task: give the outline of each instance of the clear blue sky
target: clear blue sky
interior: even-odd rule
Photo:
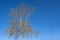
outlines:
[[[9,23],[8,25],[9,18],[8,14],[10,13],[10,8],[18,7],[16,5],[17,1],[19,3],[18,6],[23,3],[24,3],[28,6],[29,5],[33,5],[35,8],[34,16],[33,16],[30,18],[32,25],[34,29],[40,32],[39,38],[38,39],[34,37],[32,38],[35,40],[60,40],[60,0],[21,0],[23,1],[15,0],[0,0],[0,40],[9,40],[7,36],[5,35],[4,30],[4,29],[8,27]]]

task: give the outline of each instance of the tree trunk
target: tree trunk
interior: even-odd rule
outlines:
[[[20,32],[22,32],[22,16],[20,19]],[[24,40],[22,38],[22,34],[20,37],[20,40]]]
[[[22,36],[20,36],[20,40],[23,40]]]

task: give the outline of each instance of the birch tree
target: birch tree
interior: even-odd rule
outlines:
[[[27,34],[28,36],[31,32],[31,35],[33,32],[36,36],[37,34],[38,33],[34,31],[30,25],[29,27],[29,22],[28,24],[29,18],[32,14],[34,10],[34,7],[30,6],[26,7],[26,5],[24,3],[23,5],[19,6],[21,7],[13,8],[10,14],[9,15],[11,18],[9,28],[6,29],[5,32],[8,33],[9,37],[14,37],[15,39],[16,40],[20,37],[20,40],[23,40],[24,36],[26,37]]]

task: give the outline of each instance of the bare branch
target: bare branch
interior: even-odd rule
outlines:
[[[34,10],[34,8],[33,7],[29,8],[28,6],[27,10],[28,8],[28,14],[27,12],[26,19],[24,20],[28,20],[29,16],[31,15]]]

